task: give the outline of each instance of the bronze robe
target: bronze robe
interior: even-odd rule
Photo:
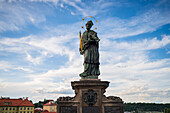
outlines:
[[[90,76],[96,76],[100,75],[99,66],[100,62],[99,64],[99,49],[98,51],[99,43],[99,38],[97,37],[97,33],[95,31],[91,30],[87,31],[85,31],[82,36],[83,40],[82,45],[82,51],[84,55],[84,72],[81,74],[79,75],[83,77]]]

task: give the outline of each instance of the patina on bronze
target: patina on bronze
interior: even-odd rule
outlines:
[[[80,48],[80,54],[83,55],[84,55],[84,72],[80,74],[80,77],[83,79],[97,79],[100,74],[99,65],[100,64],[99,61],[99,52],[98,47],[99,49],[99,43],[100,39],[98,37],[96,32],[92,30],[90,30],[93,25],[93,23],[91,20],[86,23],[86,28],[87,30],[83,33],[82,38],[82,48]]]

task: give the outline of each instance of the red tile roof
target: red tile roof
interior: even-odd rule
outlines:
[[[0,99],[0,106],[30,106],[34,107],[34,105],[27,99]]]
[[[40,109],[35,108],[34,111],[34,113],[38,113],[39,110],[41,113],[49,113],[49,111],[48,110]]]
[[[40,112],[43,113],[58,113],[56,112]]]
[[[44,106],[55,106],[57,105],[52,102],[47,102],[49,103],[44,104]]]

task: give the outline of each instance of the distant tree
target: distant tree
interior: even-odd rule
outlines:
[[[39,101],[38,103],[34,103],[36,109],[37,108],[43,108],[43,105],[49,102],[49,100],[45,99],[43,100],[45,101]]]
[[[149,103],[124,103],[124,111],[133,111],[137,112],[142,111],[140,112],[145,111],[156,111],[163,112],[165,108],[170,108],[170,104],[169,103],[167,104],[163,104]]]
[[[170,113],[170,108],[165,108],[164,113]]]
[[[32,103],[33,103],[32,100],[28,100]]]

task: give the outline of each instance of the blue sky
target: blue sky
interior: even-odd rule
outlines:
[[[93,30],[96,25],[98,29],[96,31],[100,40],[100,68],[101,72],[100,79],[110,81],[110,85],[105,95],[119,96],[126,102],[156,102],[167,103],[170,99],[170,38],[170,0],[85,0],[0,0],[0,96],[9,96],[14,98],[23,97],[28,97],[35,102],[42,100],[45,98],[55,100],[60,96],[74,96],[74,91],[72,90],[70,82],[80,79],[79,75],[83,70],[83,57],[79,53],[79,39],[78,35],[79,31],[84,32],[84,31],[81,27],[89,18],[82,22],[82,18],[89,16],[93,16],[99,21],[97,26],[94,21],[94,25]]]

